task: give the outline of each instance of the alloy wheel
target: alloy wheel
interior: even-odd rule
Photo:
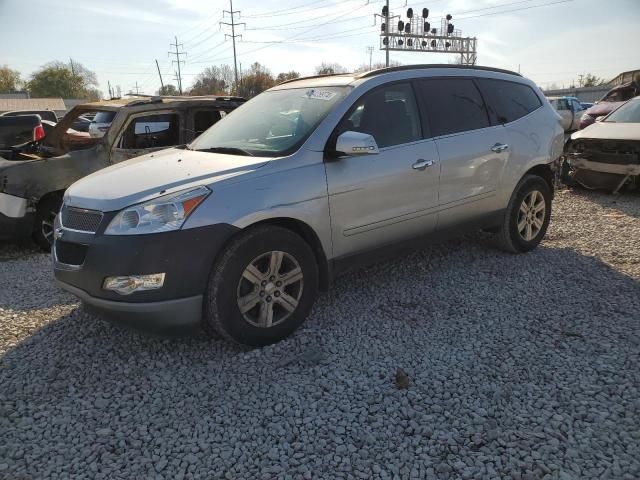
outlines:
[[[531,241],[536,238],[543,227],[545,221],[546,209],[546,204],[543,194],[537,190],[533,190],[526,195],[521,204],[518,214],[517,228],[520,236],[526,241]]]
[[[286,320],[296,309],[302,295],[304,280],[302,270],[297,260],[288,253],[280,251],[270,251],[253,259],[242,273],[237,289],[237,301],[238,307],[245,320],[252,325],[263,328],[268,328],[279,324]]]
[[[44,216],[41,221],[41,232],[44,239],[51,245],[53,244],[54,225],[57,214],[57,212],[53,211],[48,211]]]

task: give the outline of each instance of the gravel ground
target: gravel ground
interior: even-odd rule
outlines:
[[[330,293],[321,296],[310,319],[295,336],[274,346],[251,351],[196,336],[167,339],[123,329],[88,316],[70,296],[53,286],[48,257],[20,247],[0,246],[0,478],[91,479],[271,478],[630,479],[640,479],[640,196],[565,191],[558,194],[548,238],[536,252],[515,257],[494,249],[486,235],[480,234],[442,244],[344,276]]]

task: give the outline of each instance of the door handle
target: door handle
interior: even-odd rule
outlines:
[[[420,159],[413,164],[412,167],[415,170],[425,170],[426,168],[434,165],[434,161],[432,160],[424,160]]]
[[[491,146],[491,150],[496,153],[500,153],[507,150],[509,147],[510,146],[506,144],[496,143],[492,148]]]

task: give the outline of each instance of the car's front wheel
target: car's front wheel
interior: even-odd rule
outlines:
[[[251,346],[262,346],[282,340],[298,328],[306,318],[316,297],[318,288],[318,268],[314,254],[309,245],[297,234],[284,228],[273,226],[261,226],[252,229],[241,235],[227,246],[213,266],[206,295],[203,322],[204,331],[215,336],[219,335],[236,342]]]
[[[505,214],[503,225],[497,235],[501,248],[513,253],[520,253],[527,252],[533,249],[539,244],[546,233],[550,220],[551,214],[552,192],[548,183],[541,177],[529,174],[522,179],[513,193]]]
[[[54,225],[56,217],[60,210],[62,203],[62,196],[58,195],[52,195],[39,203],[36,210],[36,220],[32,236],[33,241],[45,252],[49,252],[52,246],[54,237]]]

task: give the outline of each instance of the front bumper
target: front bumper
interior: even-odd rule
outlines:
[[[88,308],[104,317],[147,329],[160,330],[197,324],[201,320],[203,296],[206,290],[210,271],[217,254],[229,238],[236,232],[237,228],[227,224],[219,224],[199,228],[144,235],[119,236],[102,234],[111,217],[106,213],[102,226],[95,235],[61,228],[56,222],[57,236],[52,251],[55,278],[61,287],[80,298]],[[164,285],[160,289],[136,292],[126,296],[102,288],[106,277],[113,276],[154,274],[166,273]]]
[[[198,295],[191,297],[163,301],[135,303],[120,301],[106,300],[92,296],[81,289],[57,280],[56,283],[62,288],[76,296],[83,302],[86,310],[108,320],[124,323],[135,328],[160,332],[193,328],[200,324],[202,313],[202,307],[203,295]]]
[[[623,175],[640,175],[640,164],[623,164],[609,163],[593,161],[578,157],[574,157],[569,160],[570,166],[576,169],[582,169],[605,173],[609,173]]]
[[[32,233],[34,224],[35,213],[29,205],[29,200],[4,193],[0,193],[0,240],[13,240],[27,237]]]
[[[9,217],[0,212],[0,240],[16,240],[29,237],[33,231],[35,219],[35,212],[27,212],[23,217]]]

